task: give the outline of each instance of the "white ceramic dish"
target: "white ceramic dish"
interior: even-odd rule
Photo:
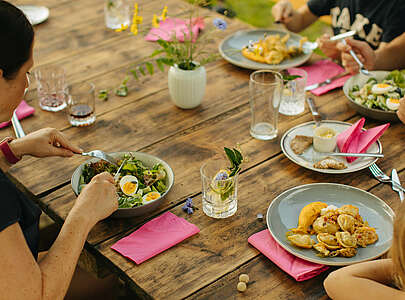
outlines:
[[[367,168],[378,160],[378,158],[357,158],[353,163],[348,163],[344,157],[333,157],[337,160],[343,162],[347,165],[347,168],[342,170],[322,169],[314,168],[313,165],[316,161],[322,159],[322,155],[314,151],[313,147],[311,145],[302,155],[298,155],[293,152],[290,146],[292,139],[297,135],[313,136],[313,132],[315,127],[315,122],[307,122],[309,123],[304,123],[290,129],[284,134],[281,140],[281,149],[286,156],[295,163],[305,168],[322,173],[335,174],[342,174],[354,172]],[[353,124],[337,121],[324,120],[321,124],[333,129],[339,134],[351,126]],[[368,150],[367,153],[382,153],[382,147],[380,141],[376,141]]]
[[[311,57],[312,51],[298,56],[291,59],[287,59],[279,64],[275,65],[266,64],[253,61],[246,58],[242,55],[241,50],[251,41],[257,41],[263,38],[264,34],[271,35],[279,34],[281,37],[288,33],[285,31],[273,29],[268,30],[262,29],[258,29],[256,30],[251,30],[239,31],[225,38],[219,45],[219,51],[223,58],[229,62],[240,67],[255,70],[260,70],[264,69],[271,70],[281,70],[302,65]],[[288,46],[292,45],[299,46],[299,42],[302,36],[290,32],[290,38],[287,43]]]
[[[49,10],[48,8],[43,6],[29,5],[21,5],[17,7],[23,11],[32,25],[36,25],[41,23],[47,20],[49,16]]]
[[[167,189],[161,196],[161,197],[145,205],[140,206],[131,208],[120,208],[112,214],[112,217],[119,218],[124,218],[137,216],[144,215],[153,211],[162,203],[165,196],[170,190],[174,183],[174,175],[172,170],[170,166],[164,161],[152,155],[146,153],[140,152],[127,151],[125,152],[120,152],[108,153],[115,158],[121,158],[125,154],[132,153],[135,158],[141,161],[144,165],[148,167],[152,167],[158,163],[162,164],[166,171],[167,176],[165,182]],[[79,187],[80,177],[82,173],[84,166],[89,163],[97,161],[100,159],[94,158],[83,163],[78,167],[76,169],[72,175],[71,180],[71,185],[74,192],[77,196],[79,193]]]
[[[380,109],[374,109],[368,108],[362,105],[355,102],[349,95],[349,93],[352,89],[354,85],[359,85],[360,88],[365,85],[367,81],[370,77],[361,74],[357,74],[347,80],[343,87],[343,90],[352,107],[358,112],[363,115],[369,117],[373,119],[384,121],[399,122],[399,119],[395,112],[379,110]],[[372,71],[373,76],[379,81],[384,79],[390,72],[384,71]]]
[[[372,194],[357,188],[341,184],[327,183],[316,183],[295,187],[284,192],[273,200],[268,209],[266,218],[269,231],[280,246],[290,253],[300,258],[316,263],[335,266],[343,266],[370,260],[379,257],[388,251],[392,242],[392,233],[394,212],[385,202]],[[320,201],[340,207],[346,204],[351,204],[358,207],[360,214],[371,226],[375,228],[379,238],[377,242],[364,248],[358,248],[357,255],[351,258],[337,257],[318,257],[316,251],[312,249],[304,249],[292,246],[286,237],[286,232],[293,228],[297,227],[299,214],[302,208],[308,204],[315,201]],[[315,240],[314,236],[311,237]]]

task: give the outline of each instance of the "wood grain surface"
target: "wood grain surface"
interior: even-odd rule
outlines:
[[[283,155],[280,146],[280,138],[289,128],[312,120],[308,110],[299,116],[291,117],[279,115],[279,137],[272,141],[259,141],[250,137],[249,76],[251,72],[234,66],[219,58],[207,66],[207,88],[203,104],[194,110],[180,110],[171,101],[167,86],[167,72],[159,73],[129,82],[130,95],[123,98],[111,93],[108,101],[96,100],[96,123],[86,128],[77,128],[69,126],[65,112],[51,113],[39,109],[34,82],[25,100],[36,109],[36,114],[21,121],[25,131],[30,132],[46,126],[61,129],[66,136],[85,150],[100,149],[106,151],[143,151],[157,156],[169,163],[175,174],[175,183],[162,205],[150,215],[125,219],[107,219],[98,223],[89,234],[86,244],[85,264],[96,273],[101,274],[107,269],[120,275],[142,299],[327,299],[322,283],[330,270],[313,279],[298,283],[246,242],[249,236],[267,227],[266,222],[256,218],[258,213],[264,214],[272,200],[283,191],[298,185],[317,182],[332,182],[350,185],[369,191],[384,200],[395,210],[399,205],[399,198],[389,185],[379,184],[367,170],[341,175],[327,175],[300,168]],[[35,66],[56,65],[65,67],[68,83],[92,81],[99,90],[105,88],[111,91],[120,84],[133,62],[146,57],[157,47],[155,43],[145,42],[141,37],[106,29],[104,23],[103,0],[66,1],[44,0],[40,3],[50,8],[50,17],[46,22],[35,27]],[[28,157],[10,169],[10,176],[30,193],[45,212],[61,225],[74,204],[75,196],[70,185],[70,178],[76,167],[87,159],[79,155],[69,159],[55,158],[39,159]],[[203,213],[201,205],[201,182],[199,170],[204,161],[223,154],[223,146],[232,147],[238,143],[249,158],[240,176],[237,213],[228,219],[220,220],[211,219]],[[111,249],[111,245],[165,211],[170,211],[198,226],[201,232],[140,265],[135,264]],[[400,179],[405,180],[404,125],[393,123],[381,139],[385,156],[377,164],[388,174],[394,166],[398,170]],[[352,123],[361,118],[349,105],[342,91],[336,90],[314,99],[324,118]],[[181,0],[153,1],[139,1],[145,21],[161,11],[163,5],[167,3],[171,16],[185,17],[184,8],[190,7]],[[229,29],[214,35],[207,45],[208,51],[215,51],[219,43],[225,36],[248,26],[239,21],[227,19]],[[236,286],[240,273],[248,273],[251,279],[245,293],[237,293]],[[187,197],[192,197],[197,210],[191,215],[185,214],[181,208]],[[202,8],[201,13],[209,24],[215,15],[210,11]],[[0,136],[12,135],[12,128],[0,129]],[[382,123],[367,119],[367,129]],[[20,0],[12,3],[32,5],[32,1]],[[321,58],[314,56],[309,63]]]

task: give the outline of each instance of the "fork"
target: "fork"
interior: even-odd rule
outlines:
[[[94,151],[86,152],[82,152],[81,155],[86,156],[94,157],[99,158],[108,162],[116,166],[118,166],[115,159],[111,156],[104,152],[100,150],[92,150]]]
[[[400,185],[392,180],[389,176],[382,172],[382,171],[374,162],[369,168],[371,172],[377,180],[383,183],[391,183],[399,189],[405,192],[405,189]]]
[[[124,166],[127,160],[128,159],[124,159],[117,171],[114,176],[114,181],[117,181],[119,178],[122,167]]]
[[[349,52],[354,59],[356,61],[360,68],[360,73],[362,73],[364,75],[371,77],[373,76],[365,67],[353,50],[350,50]],[[346,41],[343,39],[341,42],[345,45],[347,45]]]

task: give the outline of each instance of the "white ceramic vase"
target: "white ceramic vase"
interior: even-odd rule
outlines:
[[[168,85],[171,98],[175,105],[183,109],[191,109],[196,107],[200,105],[204,96],[205,92],[206,84],[206,70],[202,65],[194,70],[183,70],[179,68],[176,64],[175,66],[170,67],[168,74]]]

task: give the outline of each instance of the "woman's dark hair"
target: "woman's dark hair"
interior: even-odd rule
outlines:
[[[6,1],[0,0],[0,68],[3,72],[3,77],[9,80],[14,78],[22,66],[29,60],[31,53],[31,48],[34,37],[34,32],[32,26],[22,11]]]

